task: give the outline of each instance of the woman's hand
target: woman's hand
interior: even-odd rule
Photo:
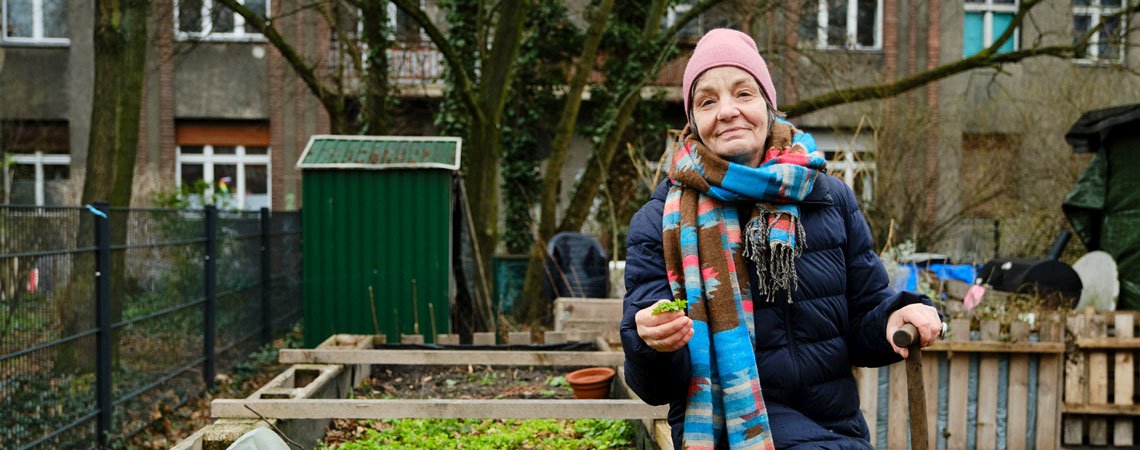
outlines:
[[[916,327],[920,336],[921,347],[927,347],[942,337],[942,323],[935,308],[924,304],[911,304],[898,309],[888,317],[886,328],[886,337],[895,352],[905,358],[909,355],[908,349],[899,347],[895,345],[892,338],[895,332],[901,328],[904,323],[911,323]]]
[[[654,314],[653,310],[656,305],[670,300],[660,300],[653,305],[638,311],[635,317],[638,335],[650,347],[659,352],[672,352],[678,350],[688,343],[694,333],[691,319],[686,316],[684,311],[669,312]]]

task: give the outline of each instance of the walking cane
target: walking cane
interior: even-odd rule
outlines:
[[[921,354],[921,344],[917,328],[912,324],[906,322],[892,337],[895,345],[901,348],[910,348],[906,362],[906,373],[909,409],[910,437],[912,450],[928,450],[928,429]]]

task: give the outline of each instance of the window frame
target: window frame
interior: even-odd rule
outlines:
[[[820,50],[845,50],[868,51],[881,51],[883,47],[883,37],[882,33],[883,21],[883,0],[876,0],[876,7],[873,32],[874,44],[869,47],[858,44],[858,0],[845,0],[847,7],[845,42],[839,45],[834,45],[827,42],[829,15],[827,0],[817,0],[817,18],[815,30],[815,36],[808,36],[814,44],[814,48]]]
[[[1099,57],[1099,32],[1092,35],[1085,51],[1086,57],[1073,59],[1074,63],[1086,65],[1121,64],[1125,63],[1127,44],[1127,15],[1121,15],[1119,29],[1122,41],[1118,44],[1119,54],[1116,59],[1108,59]],[[1083,6],[1074,4],[1071,9],[1072,24],[1078,15],[1090,16],[1090,29],[1098,25],[1101,21],[1103,16],[1120,12],[1126,3],[1122,0],[1122,6],[1102,6],[1102,0],[1089,0],[1092,4]],[[1073,34],[1076,39],[1075,24]]]
[[[394,2],[389,1],[386,6],[387,10],[388,30],[389,34],[388,38],[392,41],[397,41],[397,28],[399,24],[397,22],[397,17],[400,12]],[[430,39],[423,26],[417,24],[419,31],[419,41],[429,41]],[[358,40],[363,31],[363,26],[362,21],[358,21]],[[418,4],[421,10],[426,10],[425,0],[418,0]],[[398,42],[411,42],[413,41],[401,40]]]
[[[10,195],[12,179],[11,166],[18,165],[34,165],[34,200],[34,207],[50,206],[45,204],[45,188],[44,165],[55,165],[70,166],[71,158],[70,154],[47,154],[38,150],[31,153],[9,153],[10,164],[4,166],[3,174],[4,178],[4,187]],[[71,181],[70,174],[68,180]]]
[[[982,48],[983,50],[990,47],[996,39],[993,23],[993,13],[1010,13],[1016,15],[1017,11],[1020,6],[1020,0],[1014,0],[1013,5],[994,3],[994,0],[983,0],[980,2],[964,2],[964,12],[983,13],[983,37]],[[1010,51],[1016,51],[1020,49],[1020,27],[1016,27],[1012,35],[1013,49]],[[965,35],[965,24],[963,15],[963,39]],[[962,57],[968,57],[973,55],[965,55],[964,50]]]
[[[249,33],[245,32],[245,19],[235,11],[229,12],[234,15],[232,32],[216,32],[212,30],[212,19],[210,11],[217,0],[202,0],[200,28],[205,31],[184,31],[180,29],[180,13],[179,0],[173,0],[173,22],[176,40],[181,41],[208,41],[231,42],[268,42],[262,33]],[[269,17],[272,10],[272,0],[265,0],[265,17]],[[246,0],[236,0],[244,6]]]
[[[669,6],[663,19],[663,29],[669,29],[673,27],[681,17],[688,13],[692,8],[692,4],[686,3],[680,3]],[[679,34],[678,37],[682,39],[698,40],[704,33],[702,22],[703,15],[699,15],[689,24],[696,27],[696,33],[692,35],[687,35]],[[683,32],[685,29],[679,29],[678,32]]]
[[[874,159],[877,153],[872,139],[867,134],[861,134],[858,130],[826,129],[804,130],[813,136],[817,145],[817,151],[824,155],[827,162],[827,173],[845,182],[855,193],[861,204],[868,204],[874,201],[874,189],[878,181],[877,161]],[[835,155],[829,159],[829,154]]]
[[[233,191],[233,197],[239,210],[246,210],[245,179],[245,165],[264,165],[266,169],[266,194],[271,206],[272,202],[272,166],[271,162],[272,148],[266,145],[266,154],[246,154],[246,147],[262,147],[260,146],[232,145],[235,149],[234,154],[214,154],[214,145],[201,145],[202,149],[202,154],[182,154],[182,144],[176,147],[175,175],[176,187],[180,190],[182,186],[182,164],[202,164],[203,180],[213,180],[214,165],[236,165],[236,178]],[[209,181],[206,194],[212,197],[214,187],[213,182]]]
[[[62,47],[70,45],[70,37],[44,37],[44,11],[43,4],[45,0],[30,0],[32,3],[32,14],[33,30],[32,37],[8,37],[8,17],[9,9],[8,4],[10,0],[0,0],[0,9],[2,9],[2,14],[0,14],[0,43],[7,44],[15,44],[45,46],[58,46]],[[70,35],[70,22],[67,28],[67,34]]]

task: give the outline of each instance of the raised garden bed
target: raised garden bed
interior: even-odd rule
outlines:
[[[565,380],[565,375],[574,368],[523,366],[431,365],[423,366],[411,365],[407,366],[373,366],[371,377],[355,389],[353,398],[360,399],[536,399],[573,399],[572,392]]]

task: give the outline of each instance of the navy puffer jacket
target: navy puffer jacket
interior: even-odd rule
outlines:
[[[888,314],[910,303],[931,303],[926,298],[889,288],[887,275],[873,248],[869,229],[850,188],[837,178],[822,175],[808,198],[800,204],[801,218],[808,242],[796,264],[798,284],[792,304],[783,299],[770,302],[757,291],[755,267],[748,263],[755,309],[757,367],[776,448],[870,448],[868,429],[861,412],[851,366],[879,367],[901,360],[884,337]],[[689,376],[689,355],[687,347],[671,353],[660,353],[647,346],[637,333],[634,314],[659,300],[673,298],[667,280],[662,245],[662,211],[670,183],[667,179],[658,186],[650,201],[631,220],[625,271],[627,291],[621,327],[627,384],[646,402],[653,405],[670,404],[669,418],[675,447],[680,448]],[[742,203],[740,217],[749,217],[751,205]]]

